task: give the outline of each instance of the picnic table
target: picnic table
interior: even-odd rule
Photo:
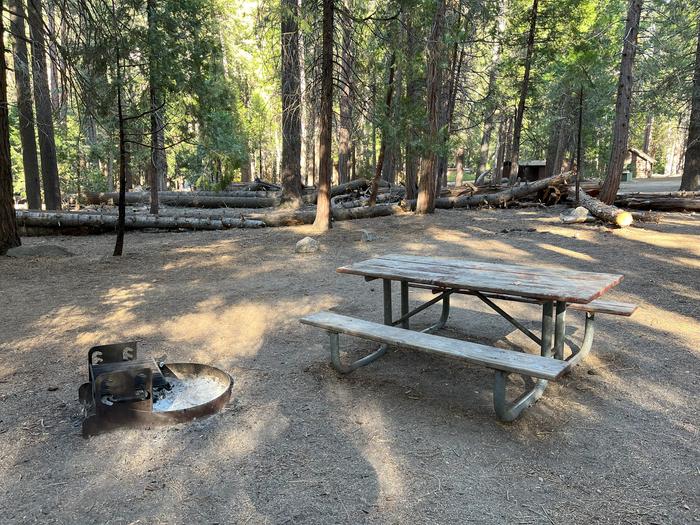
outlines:
[[[593,344],[595,313],[631,316],[637,305],[598,299],[622,281],[623,275],[435,257],[389,254],[338,268],[336,272],[361,276],[369,281],[379,279],[383,280],[383,324],[376,323],[329,312],[320,312],[303,318],[300,322],[325,329],[330,335],[331,363],[341,373],[348,373],[381,357],[390,346],[418,349],[482,365],[495,370],[494,407],[500,420],[512,421],[541,397],[549,381],[559,379],[588,354]],[[540,346],[540,355],[501,349],[431,334],[446,326],[450,312],[450,297],[455,294],[474,295]],[[379,349],[349,365],[340,360],[338,337],[340,333],[380,342]],[[495,301],[513,301],[541,305],[542,312],[539,335],[512,316]],[[570,355],[565,356],[567,310],[577,310],[585,312],[584,338],[578,347],[570,346]],[[509,373],[517,373],[533,379],[532,387],[511,403],[506,400],[506,382]],[[419,331],[410,330],[410,318],[438,303],[442,306],[440,318],[433,324]],[[430,289],[436,296],[410,310],[410,288]],[[400,316],[394,319],[391,284],[398,280],[400,288]]]

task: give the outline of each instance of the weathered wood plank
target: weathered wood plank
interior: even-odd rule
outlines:
[[[500,349],[480,344],[412,331],[354,318],[330,312],[319,312],[300,319],[302,323],[321,328],[333,332],[346,334],[381,343],[428,352],[477,364],[493,369],[516,373],[538,378],[553,380],[558,379],[568,367],[567,362],[535,355]]]
[[[338,268],[338,272],[372,277],[407,281],[441,287],[497,293],[546,300],[565,301],[571,303],[587,303],[599,297],[622,281],[623,275],[575,271],[576,270],[542,268],[436,257],[389,254]]]
[[[639,306],[635,304],[601,300],[596,300],[586,304],[574,304],[568,305],[571,309],[590,312],[608,314],[625,316],[630,317]]]

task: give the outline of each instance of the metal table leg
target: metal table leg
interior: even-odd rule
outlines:
[[[554,345],[554,353],[556,359],[563,360],[564,348],[566,333],[566,315],[567,303],[563,301],[556,301],[556,308],[555,334]]]
[[[401,315],[403,319],[401,323],[402,328],[409,329],[409,317],[406,316],[409,312],[409,287],[407,281],[400,281],[401,297]]]
[[[548,381],[543,379],[536,380],[534,386],[512,402],[508,402],[506,392],[508,373],[497,369],[495,373],[493,399],[495,412],[500,420],[506,422],[511,422],[518,418],[524,410],[530,407],[542,396],[548,385]],[[556,331],[553,317],[554,311],[554,304],[546,301],[543,305],[541,344],[541,355],[545,357],[551,356],[553,339]]]

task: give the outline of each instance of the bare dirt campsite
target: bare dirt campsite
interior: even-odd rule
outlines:
[[[426,218],[409,215],[339,223],[322,239],[318,253],[294,254],[294,243],[311,232],[309,226],[219,232],[130,234],[123,258],[108,257],[114,236],[26,238],[27,246],[51,242],[77,254],[68,258],[0,258],[4,295],[2,321],[0,514],[4,523],[98,523],[692,523],[699,520],[698,348],[700,343],[698,216],[669,213],[661,223],[617,230],[599,225],[561,225],[557,207],[545,210],[442,211]],[[381,318],[381,284],[334,272],[337,267],[376,255],[396,252],[516,263],[626,274],[613,298],[640,304],[632,318],[600,317],[594,348],[586,360],[514,423],[499,423],[492,413],[492,371],[421,353],[394,349],[378,361],[345,377],[330,368],[326,334],[300,324],[299,317],[324,308],[367,319]],[[121,430],[83,440],[76,390],[87,374],[85,350],[96,344],[135,339],[157,355],[212,364],[230,372],[235,380],[232,400],[223,412],[198,422],[148,430]],[[537,346],[473,297],[455,297],[447,334],[504,348]],[[530,326],[537,326],[538,308],[513,302],[511,312]],[[343,348],[358,356],[372,345],[347,338]],[[371,243],[359,241],[358,228],[371,229],[378,237]],[[574,338],[582,332],[580,315],[567,327]],[[431,322],[433,309],[418,315],[417,326]],[[426,290],[415,299],[430,298]]]
[[[700,3],[660,0],[6,0],[0,22],[0,525],[291,524],[700,525]]]

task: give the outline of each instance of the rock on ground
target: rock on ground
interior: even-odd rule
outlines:
[[[318,251],[320,247],[320,245],[318,241],[310,237],[305,237],[296,243],[295,250],[296,253],[312,253]]]

